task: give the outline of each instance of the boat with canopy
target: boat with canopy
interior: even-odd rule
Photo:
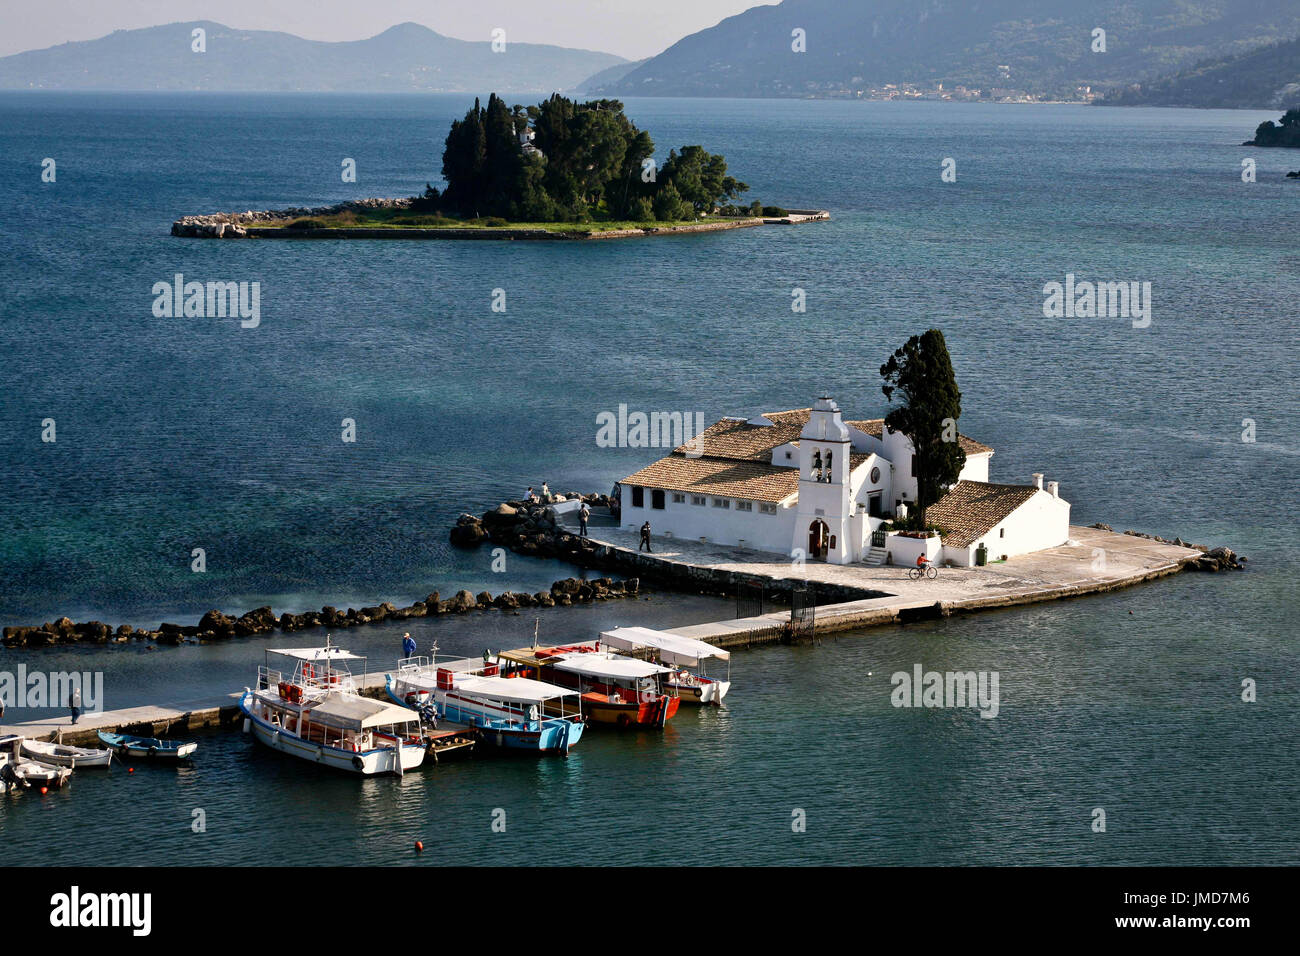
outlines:
[[[674,673],[663,680],[665,688],[676,692],[683,703],[720,705],[730,687],[730,652],[696,639],[643,627],[621,627],[601,633],[599,643],[632,656],[649,658],[674,669]],[[709,677],[705,671],[706,661],[711,658],[727,662],[727,675],[725,679]],[[687,670],[698,667],[698,671]]]
[[[661,684],[665,676],[674,672],[671,668],[602,650],[592,643],[567,646],[523,648],[499,653],[496,658],[510,672],[557,684],[577,691],[581,696],[582,710],[588,720],[623,727],[663,727],[677,711],[680,701],[675,693],[667,693]]]
[[[386,687],[395,702],[416,708],[425,718],[441,718],[466,724],[481,730],[480,739],[499,746],[542,752],[565,753],[580,740],[585,726],[577,690],[514,674],[503,677],[500,665],[489,660],[468,658],[438,661],[436,644],[430,658],[416,657],[399,660],[396,675],[388,675]]]
[[[268,663],[259,668],[257,690],[245,688],[239,704],[245,716],[244,729],[267,747],[319,764],[362,775],[393,773],[400,775],[421,765],[427,752],[420,732],[419,715],[407,707],[361,696],[348,665],[361,661],[364,676],[364,658],[332,645],[328,641],[324,648],[267,649]],[[295,662],[291,676],[269,665],[272,654]]]

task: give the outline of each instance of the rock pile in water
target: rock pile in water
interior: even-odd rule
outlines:
[[[157,629],[137,629],[125,624],[114,630],[110,625],[96,621],[77,624],[66,617],[42,625],[5,627],[2,642],[7,647],[34,647],[74,643],[123,643],[133,639],[173,645],[189,641],[208,642],[269,633],[277,629],[287,633],[316,627],[339,629],[384,621],[491,610],[509,611],[530,607],[551,607],[636,597],[641,589],[639,579],[616,580],[606,577],[588,580],[571,578],[555,581],[549,590],[534,592],[504,592],[495,596],[485,590],[476,595],[465,589],[442,601],[437,591],[408,607],[398,608],[390,602],[342,611],[332,606],[299,614],[283,613],[277,618],[268,605],[236,617],[211,609],[193,627],[163,622]]]
[[[279,224],[306,217],[332,216],[347,211],[362,212],[383,208],[407,208],[413,200],[409,198],[367,198],[318,207],[293,207],[285,209],[220,213],[184,216],[174,222],[171,229],[172,236],[212,238],[238,238],[247,236],[246,226],[253,224]]]
[[[1201,552],[1202,557],[1187,562],[1188,567],[1203,571],[1212,572],[1231,569],[1244,570],[1248,559],[1223,546],[1211,547],[1201,544],[1194,544],[1179,537],[1171,539],[1132,530],[1124,530],[1123,534]],[[1115,531],[1110,525],[1098,522],[1089,527],[1110,532]]]

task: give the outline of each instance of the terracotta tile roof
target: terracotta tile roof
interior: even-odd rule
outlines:
[[[692,451],[698,455],[739,460],[770,461],[771,451],[778,446],[797,440],[803,427],[809,420],[811,408],[764,413],[763,417],[774,423],[770,426],[752,425],[743,419],[724,419],[706,429],[688,446],[680,446],[674,452],[685,454]],[[884,419],[844,420],[846,424],[878,439],[883,435]],[[966,455],[992,452],[993,448],[962,435],[958,436]]]
[[[798,469],[773,466],[764,462],[710,457],[691,457],[674,453],[623,479],[622,484],[657,488],[688,493],[745,499],[777,503],[797,493],[799,477]]]
[[[967,547],[986,534],[1018,508],[1032,498],[1038,489],[1032,485],[997,484],[962,480],[953,485],[941,499],[926,510],[926,522],[944,529],[943,544],[955,547]]]

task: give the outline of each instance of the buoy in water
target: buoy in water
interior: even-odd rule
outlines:
[[[48,793],[48,788],[44,786],[43,785],[40,789],[40,794],[44,795]]]
[[[422,852],[424,848],[423,842],[418,840],[414,842],[414,847],[417,852]]]
[[[134,768],[128,768],[128,771],[126,771],[130,774],[133,774],[134,772]]]

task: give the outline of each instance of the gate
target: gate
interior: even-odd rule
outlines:
[[[815,636],[815,611],[816,607],[815,592],[810,584],[792,589],[791,597],[791,615],[789,629],[789,636],[791,641],[810,640]]]
[[[765,613],[765,586],[761,583],[739,581],[736,587],[736,618],[756,617]]]

